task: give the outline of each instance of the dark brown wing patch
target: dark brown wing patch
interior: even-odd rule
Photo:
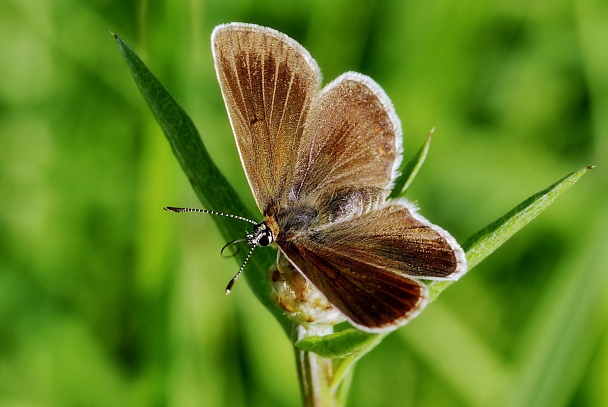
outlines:
[[[346,253],[337,255],[317,247],[301,246],[291,242],[282,242],[280,247],[288,258],[334,306],[340,310],[352,323],[365,330],[377,332],[394,328],[405,323],[418,314],[427,302],[427,288],[417,281],[389,272],[384,269],[371,265],[359,259],[352,258]]]

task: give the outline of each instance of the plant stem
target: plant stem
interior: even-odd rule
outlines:
[[[294,347],[302,397],[304,407],[335,407],[339,406],[336,388],[332,388],[331,384],[333,377],[333,359],[329,359],[323,358],[312,352],[308,352],[300,349],[294,346]],[[317,325],[313,324],[305,326],[296,323],[293,327],[292,334],[292,343],[313,335],[321,336],[329,334],[333,332],[333,327],[328,325]]]

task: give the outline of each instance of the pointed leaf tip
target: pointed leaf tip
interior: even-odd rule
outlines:
[[[514,208],[507,214],[478,232],[467,241],[463,246],[467,253],[467,257],[471,268],[490,254],[507,240],[515,233],[535,218],[555,200],[558,196],[564,192],[584,175],[589,170],[594,166],[589,166],[577,171],[573,172],[550,186],[525,200]]]
[[[433,128],[429,133],[422,147],[412,158],[408,163],[402,162],[399,171],[400,175],[395,180],[394,185],[389,197],[393,199],[403,196],[411,184],[425,160],[429,149],[432,136],[436,128]]]
[[[467,262],[470,270],[493,252],[518,231],[534,219],[543,211],[553,203],[555,199],[575,183],[589,170],[595,166],[588,166],[572,173],[561,179],[545,189],[529,197],[506,214],[471,236],[462,246],[466,253]],[[433,300],[454,281],[433,281],[428,284],[431,293],[429,297]]]

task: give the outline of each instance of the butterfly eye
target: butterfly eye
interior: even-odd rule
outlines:
[[[261,234],[258,240],[258,245],[263,246],[267,246],[272,242],[272,238],[269,231],[264,231],[262,235]]]

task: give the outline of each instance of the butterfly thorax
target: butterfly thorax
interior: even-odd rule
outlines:
[[[322,223],[338,222],[360,216],[378,207],[385,202],[388,195],[387,191],[383,189],[374,187],[347,187],[339,190],[335,190],[323,196],[318,204],[320,208],[325,208],[321,215]]]
[[[385,202],[386,196],[386,191],[375,188],[345,188],[319,196],[309,197],[302,197],[296,202],[281,208],[273,205],[266,213],[265,221],[275,238],[287,240],[294,239],[303,234],[310,234],[326,225],[351,219],[367,213]]]
[[[298,205],[279,209],[275,212],[270,212],[265,218],[266,223],[274,235],[275,239],[293,239],[311,229],[319,225],[319,220],[318,211],[310,206],[304,205]]]

